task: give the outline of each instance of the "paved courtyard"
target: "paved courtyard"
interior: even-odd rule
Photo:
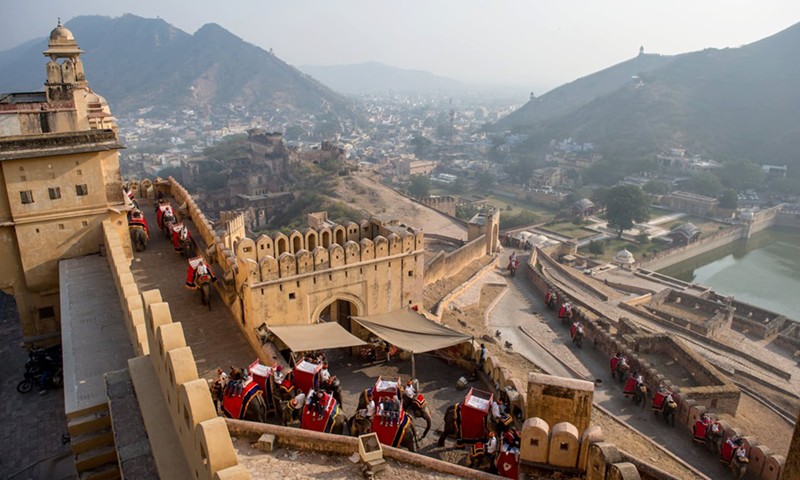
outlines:
[[[188,262],[185,257],[175,252],[171,242],[158,229],[153,208],[143,203],[142,207],[151,230],[151,236],[146,250],[135,254],[135,258],[131,266],[132,273],[140,291],[159,289],[162,299],[169,304],[173,321],[182,323],[187,345],[192,348],[200,377],[211,378],[215,376],[216,369],[220,367],[226,369],[232,365],[241,366],[250,364],[257,356],[248,343],[243,333],[236,324],[234,318],[224,304],[216,291],[212,289],[212,309],[201,306],[199,292],[185,288],[185,278]],[[198,239],[192,223],[187,219],[186,223],[192,232],[193,238]]]
[[[0,479],[7,480],[13,479],[56,480],[74,478],[76,474],[69,445],[62,444],[61,437],[67,432],[63,390],[52,390],[43,396],[38,395],[35,389],[25,395],[16,392],[16,385],[22,380],[28,353],[20,346],[23,338],[15,303],[12,296],[0,292],[0,336],[3,340],[0,350],[0,390],[0,409],[2,413],[2,428],[0,432]]]

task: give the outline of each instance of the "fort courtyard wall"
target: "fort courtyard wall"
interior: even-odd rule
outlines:
[[[163,405],[167,410],[184,456],[194,478],[212,480],[245,480],[250,478],[250,474],[244,467],[240,466],[225,421],[217,415],[206,380],[199,378],[193,353],[186,343],[181,323],[173,323],[168,303],[162,301],[159,290],[140,292],[130,271],[130,259],[125,253],[120,240],[110,221],[104,221],[103,229],[106,254],[122,304],[127,329],[137,357],[128,363],[141,369],[143,361],[150,365],[155,374],[162,397]],[[152,449],[159,469],[167,469],[174,459],[164,458],[165,453]],[[142,386],[134,377],[134,385]],[[138,391],[136,396],[142,396],[144,392]],[[146,418],[149,412],[142,411]]]
[[[610,358],[617,352],[625,352],[632,369],[640,372],[651,391],[660,384],[670,387],[679,406],[675,423],[690,431],[698,418],[704,413],[716,418],[716,412],[730,412],[735,415],[740,393],[736,387],[696,353],[684,345],[681,341],[666,335],[657,336],[643,335],[633,323],[626,319],[611,320],[600,315],[568,292],[564,291],[547,278],[546,271],[552,267],[550,262],[542,263],[539,257],[547,254],[535,247],[523,271],[526,279],[543,295],[549,291],[555,291],[560,299],[577,305],[575,316],[583,322],[586,339]],[[637,353],[643,348],[654,348],[658,345],[674,361],[683,356],[682,366],[706,381],[702,385],[686,387],[674,383],[660,371],[659,366],[648,363]],[[749,436],[751,444],[748,451],[751,461],[756,461],[760,469],[751,468],[753,478],[761,480],[787,478],[781,475],[786,460],[783,456],[772,454],[772,449]],[[746,431],[724,423],[725,429],[723,441],[735,435],[746,436]],[[708,339],[714,346],[723,345],[718,342]],[[612,326],[616,326],[617,334],[612,334]],[[591,478],[591,467],[587,473],[587,478]],[[692,436],[687,435],[688,442]]]
[[[472,262],[486,255],[485,246],[486,242],[484,234],[468,242],[458,249],[448,253],[440,252],[424,265],[424,284],[429,285],[456,272],[461,270]]]

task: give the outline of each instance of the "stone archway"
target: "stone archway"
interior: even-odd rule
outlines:
[[[326,322],[331,321],[339,323],[343,328],[349,332],[353,333],[353,323],[349,317],[360,315],[364,313],[364,307],[362,302],[357,298],[350,295],[339,295],[325,302],[323,302],[317,307],[311,319],[313,323]]]

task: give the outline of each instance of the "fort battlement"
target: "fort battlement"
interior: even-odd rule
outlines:
[[[224,420],[217,415],[206,379],[199,378],[193,352],[187,345],[181,324],[173,322],[168,304],[163,302],[159,290],[140,292],[130,271],[130,257],[125,254],[120,237],[110,221],[106,220],[103,225],[106,254],[120,299],[127,329],[137,357],[129,360],[131,375],[146,424],[155,421],[170,420],[178,445],[164,445],[164,449],[152,448],[159,471],[186,474],[198,479],[228,479],[245,480],[250,478],[249,472],[240,465]],[[185,462],[168,457],[178,452],[184,456]],[[175,470],[171,465],[186,465],[190,471]],[[158,390],[152,391],[148,382],[152,379]],[[166,441],[172,436],[163,436],[156,440]]]
[[[527,279],[543,294],[553,290],[562,301],[568,301],[580,307],[574,310],[578,319],[583,322],[586,339],[610,358],[617,352],[622,352],[627,356],[632,371],[636,370],[642,373],[646,385],[652,390],[662,384],[670,388],[677,403],[676,423],[691,432],[696,421],[704,413],[716,419],[716,412],[735,414],[738,407],[740,393],[737,387],[681,341],[669,335],[646,335],[632,322],[625,318],[614,320],[603,317],[579,300],[547,278],[546,270],[550,267],[550,263],[543,264],[539,257],[547,255],[536,247],[522,271]],[[735,435],[745,437],[746,447],[751,462],[747,472],[759,480],[780,480],[786,461],[782,455],[773,454],[771,448],[746,434],[744,430],[726,422],[721,422],[724,430],[722,442]],[[695,381],[681,384],[681,379],[670,375],[680,375],[681,370],[692,376]],[[676,371],[675,364],[681,369]],[[645,478],[640,467],[640,474]]]

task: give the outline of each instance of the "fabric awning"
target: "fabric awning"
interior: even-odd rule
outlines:
[[[333,322],[317,323],[318,324],[300,325],[268,326],[269,331],[275,335],[293,351],[306,351],[365,345],[366,343],[345,330],[340,324]]]
[[[415,311],[406,309],[379,315],[364,317],[351,317],[368,330],[382,339],[406,351],[413,353],[420,353],[445,348],[472,340],[472,336],[460,333],[445,326],[432,321]]]

